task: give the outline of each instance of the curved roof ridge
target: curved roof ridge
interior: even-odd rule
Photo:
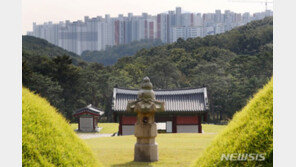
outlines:
[[[207,87],[195,87],[193,88],[179,88],[173,89],[175,88],[169,89],[152,89],[155,91],[172,91],[185,90],[189,90],[202,89]],[[133,88],[128,88],[116,87],[113,89],[117,88],[115,89],[126,90],[137,91],[141,88],[137,89]]]
[[[159,95],[176,95],[189,94],[202,93],[206,92],[206,87],[202,87],[204,88],[199,88],[183,89],[174,89],[170,90],[166,89],[162,90],[154,90],[156,96]],[[114,88],[115,91],[113,92],[116,94],[124,94],[137,95],[137,94],[139,90],[137,89],[128,89],[118,88]]]
[[[208,110],[207,88],[206,87],[202,87],[200,88],[196,88],[162,89],[156,89],[154,90],[156,97],[157,100],[165,102],[165,111],[172,112],[187,112],[200,112]],[[139,89],[119,88],[114,88],[113,94],[112,109],[114,111],[124,112],[128,103],[128,101],[136,100]]]
[[[81,112],[86,110],[97,113],[102,114],[104,114],[104,111],[96,107],[91,104],[90,104],[85,107],[81,108],[77,110],[76,110],[75,114],[77,114]]]

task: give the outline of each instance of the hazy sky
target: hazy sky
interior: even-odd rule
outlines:
[[[158,13],[165,12],[169,10],[174,10],[176,6],[182,7],[182,11],[205,13],[208,12],[213,12],[217,9],[221,9],[223,13],[227,9],[232,11],[241,13],[246,12],[255,13],[253,12],[265,11],[265,3],[247,3],[231,2],[231,0],[22,0],[22,33],[25,35],[27,31],[32,31],[32,23],[35,22],[38,24],[45,22],[51,21],[55,23],[59,21],[70,20],[70,21],[83,20],[84,16],[88,16],[92,17],[99,16],[103,16],[106,14],[110,14],[112,18],[120,14],[124,14],[125,17],[129,11],[139,16],[143,11],[154,15]],[[273,9],[273,4],[268,4],[269,9]],[[246,0],[249,1],[263,1],[261,0]]]

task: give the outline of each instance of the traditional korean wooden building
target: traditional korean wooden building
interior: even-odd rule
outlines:
[[[160,113],[156,113],[155,118],[156,122],[161,123],[166,123],[166,133],[202,133],[202,127],[201,122],[206,121],[207,117],[207,113],[209,108],[207,94],[207,90],[204,86],[204,88],[189,89],[169,90],[154,90],[156,96],[156,100],[165,102],[165,112]],[[113,103],[112,108],[114,116],[115,122],[119,122],[119,135],[129,135],[134,134],[134,125],[137,119],[135,114],[126,112],[126,108],[129,101],[133,101],[137,99],[138,90],[114,88],[113,95]]]
[[[83,108],[79,109],[75,112],[74,117],[77,117],[78,119],[78,129],[79,131],[88,132],[94,132],[98,130],[97,127],[98,120],[100,116],[104,114],[104,112],[96,108],[90,104],[90,105],[87,106]]]

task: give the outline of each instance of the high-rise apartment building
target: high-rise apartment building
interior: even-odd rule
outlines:
[[[181,12],[181,7],[176,7],[176,11],[175,22],[176,26],[181,26],[182,20],[181,21],[182,17]]]
[[[182,13],[181,7],[176,7],[175,11],[168,11],[168,13],[161,13],[153,16],[143,12],[141,16],[136,16],[130,13],[125,17],[122,13],[113,18],[107,13],[104,18],[100,16],[93,18],[85,16],[83,21],[81,20],[71,22],[68,20],[57,23],[48,22],[38,25],[33,22],[33,31],[26,34],[29,35],[45,39],[51,43],[59,46],[74,53],[80,54],[84,51],[88,50],[92,51],[97,50],[103,50],[109,46],[124,44],[127,44],[133,41],[138,41],[144,39],[159,39],[165,43],[171,43],[176,41],[180,38],[186,39],[190,38],[201,37],[222,33],[230,30],[235,27],[243,25],[253,20],[262,19],[267,16],[272,16],[273,12],[269,10],[262,12],[255,13],[252,15],[249,13],[243,13],[243,14],[231,12],[230,10],[225,10],[223,14],[220,10],[215,10],[215,13],[206,13],[202,14],[198,13]]]
[[[184,26],[183,27],[181,26],[177,26],[179,27],[174,27],[172,28],[170,36],[171,36],[171,40],[173,41],[170,42],[175,42],[180,38],[185,39],[185,40],[189,38],[194,38],[203,36],[202,35],[202,28],[200,27],[186,26],[188,27]]]
[[[167,22],[168,24],[167,14],[163,13],[159,14],[157,16],[157,38],[161,40],[162,42],[166,43],[168,42],[167,38],[168,40],[168,36],[167,32],[168,30],[168,26]]]

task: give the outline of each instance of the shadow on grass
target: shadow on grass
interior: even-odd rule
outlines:
[[[111,166],[113,167],[150,167],[154,166],[152,164],[152,162],[137,162],[131,161],[126,163],[120,164],[115,164]]]

